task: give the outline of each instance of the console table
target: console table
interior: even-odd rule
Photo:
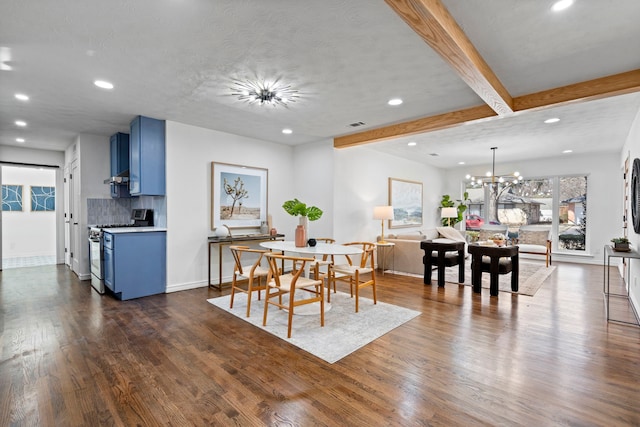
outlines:
[[[285,235],[283,234],[270,235],[266,234],[245,234],[247,235],[227,236],[222,237],[218,236],[212,236],[208,237],[208,285],[219,290],[222,290],[222,271],[223,247],[246,242],[249,243],[257,243],[276,240],[284,240]],[[218,246],[218,260],[219,264],[218,279],[219,279],[217,284],[211,283],[211,263],[212,247],[214,246]]]
[[[614,251],[612,245],[604,245],[604,273],[603,290],[606,302],[606,320],[618,323],[622,323],[640,326],[640,321],[635,310],[632,305],[633,312],[637,322],[629,322],[610,318],[609,299],[612,296],[625,298],[629,301],[629,283],[626,287],[626,293],[622,294],[614,294],[610,293],[610,258],[621,258],[628,259],[627,266],[627,279],[631,278],[630,269],[630,259],[640,259],[640,253],[636,250],[631,250],[627,252],[619,251]]]

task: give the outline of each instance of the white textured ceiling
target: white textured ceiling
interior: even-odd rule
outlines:
[[[13,70],[0,70],[0,145],[17,145],[16,137],[26,138],[25,147],[62,150],[80,133],[106,135],[127,130],[130,119],[140,114],[287,144],[308,143],[355,132],[348,124],[360,121],[367,123],[359,131],[483,104],[481,99],[447,65],[384,1],[362,0],[285,1],[233,0],[60,0],[1,0],[0,5],[0,47],[11,55],[5,62]],[[577,0],[573,7],[557,15],[550,12],[551,1],[475,0],[442,0],[448,9],[512,96],[516,96],[640,68],[640,0]],[[551,156],[566,147],[578,152],[618,151],[640,105],[640,95],[634,94],[586,103],[577,103],[550,110],[522,113],[510,117],[371,145],[375,149],[442,167],[452,167],[463,159],[467,164],[487,163],[490,146],[500,146],[502,160]],[[280,78],[300,91],[300,100],[288,109],[244,104],[228,94],[232,78]],[[92,82],[99,78],[115,83],[113,92],[97,89]],[[405,100],[400,107],[388,107],[386,101],[398,96]],[[563,119],[555,125],[541,124],[551,114]],[[16,101],[14,93],[30,94],[30,102]],[[18,118],[29,122],[24,130],[13,125]],[[407,150],[408,139],[419,142],[415,150]],[[280,133],[285,126],[294,130],[292,136]]]

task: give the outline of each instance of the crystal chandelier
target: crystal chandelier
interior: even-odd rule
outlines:
[[[511,174],[505,175],[496,175],[495,170],[495,158],[497,147],[491,147],[493,159],[492,164],[492,171],[487,172],[485,176],[476,177],[467,174],[466,179],[471,181],[470,184],[473,187],[477,187],[489,184],[503,183],[510,184],[517,184],[523,182],[523,176],[517,171]]]
[[[297,90],[292,89],[291,85],[287,85],[280,83],[279,78],[274,81],[258,80],[248,80],[246,81],[234,80],[231,89],[231,95],[235,96],[241,101],[247,102],[250,104],[271,105],[275,107],[279,105],[285,107],[290,103],[295,102],[299,96]]]

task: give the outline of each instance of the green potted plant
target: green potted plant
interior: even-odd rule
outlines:
[[[295,245],[298,247],[306,246],[307,240],[307,221],[313,221],[317,220],[322,216],[323,212],[322,210],[315,206],[308,206],[296,198],[287,201],[282,205],[283,209],[292,216],[298,216],[300,221],[295,234]]]
[[[456,208],[455,201],[451,199],[450,195],[446,194],[442,196],[441,204],[441,208],[451,207],[455,207],[457,211],[457,217],[451,218],[442,218],[442,225],[447,226],[451,225],[453,226],[457,223],[463,221],[463,214],[467,208],[467,203],[470,199],[468,197],[468,192],[464,192],[462,201],[458,201],[460,202]]]
[[[628,238],[624,237],[619,237],[611,239],[611,242],[614,243],[613,249],[616,251],[628,251],[630,250]]]
[[[296,198],[296,199],[286,201],[282,206],[285,211],[289,214],[293,216],[305,217],[310,221],[314,221],[319,219],[322,216],[323,212],[322,210],[315,206],[307,206],[305,203],[301,202]]]

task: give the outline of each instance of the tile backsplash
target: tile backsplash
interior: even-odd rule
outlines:
[[[132,222],[131,217],[131,199],[89,199],[87,201],[87,224],[92,225],[102,225],[127,224]]]
[[[104,225],[127,224],[132,223],[131,214],[132,209],[141,208],[154,209],[154,224],[158,227],[166,227],[166,198],[163,196],[142,196],[134,198],[102,199],[87,199],[87,225]]]

